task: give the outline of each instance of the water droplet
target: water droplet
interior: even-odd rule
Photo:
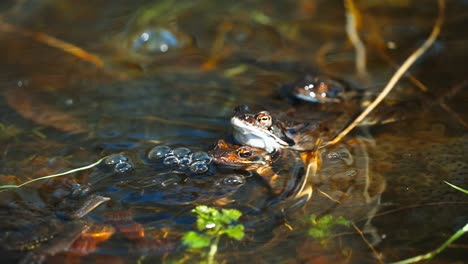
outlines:
[[[205,172],[208,171],[209,168],[207,163],[204,161],[196,161],[190,165],[190,171],[193,173],[200,174]]]
[[[157,146],[153,148],[148,152],[148,159],[153,160],[153,161],[156,160],[164,158],[171,154],[171,149],[167,146]]]

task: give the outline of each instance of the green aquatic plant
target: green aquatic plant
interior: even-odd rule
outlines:
[[[351,223],[342,216],[335,218],[331,215],[325,215],[319,218],[314,214],[309,217],[308,221],[311,226],[308,230],[308,235],[316,239],[320,239],[322,244],[326,243],[327,239],[332,233],[333,228],[337,226],[342,226],[349,227]]]
[[[416,256],[411,258],[392,263],[393,264],[406,264],[415,263],[424,260],[428,260],[432,258],[441,252],[452,243],[460,237],[465,233],[468,232],[468,223],[467,223],[455,233],[440,246],[436,249],[425,254]],[[443,181],[447,184],[453,188],[457,190],[466,194],[468,194],[468,190],[462,188],[458,186],[452,184],[446,181]]]
[[[98,165],[99,164],[109,156],[106,156],[93,163],[89,165],[77,168],[67,171],[60,173],[44,176],[30,180],[18,185],[0,185],[0,192],[4,190],[12,189],[16,189],[31,183],[34,182],[47,179],[54,178],[67,175],[76,172],[89,169]]]
[[[440,246],[436,249],[428,253],[403,260],[396,262],[391,263],[394,264],[406,264],[415,263],[424,260],[428,260],[432,258],[441,252],[452,243],[457,239],[463,235],[464,233],[468,232],[468,223],[463,227],[461,228],[455,233],[446,241]]]
[[[466,194],[468,194],[468,190],[464,189],[460,187],[450,183],[446,181],[444,181],[446,184],[457,190]]]
[[[214,263],[214,258],[217,252],[219,240],[224,235],[228,237],[240,241],[244,236],[244,225],[237,223],[242,214],[240,211],[233,209],[222,209],[220,210],[203,205],[199,205],[191,211],[197,215],[196,224],[197,231],[189,231],[183,236],[182,241],[185,246],[191,249],[198,249],[209,248],[207,255],[207,263],[210,264]],[[206,253],[201,254],[205,255]]]

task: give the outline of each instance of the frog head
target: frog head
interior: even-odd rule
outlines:
[[[235,168],[243,169],[248,170],[254,170],[262,166],[270,165],[272,158],[265,150],[245,145],[234,145],[226,143],[224,140],[219,140],[216,146],[211,153],[212,156],[215,163]]]
[[[314,145],[318,138],[324,123],[313,120],[309,122],[296,122],[293,120],[281,120],[276,118],[267,111],[261,111],[255,114],[248,113],[248,107],[243,106],[236,108],[234,116],[230,119],[233,127],[233,137],[241,144],[263,149],[268,153],[272,153],[280,149],[289,148],[297,150],[307,150],[314,149]]]
[[[307,74],[302,78],[291,84],[284,86],[288,91],[289,96],[302,101],[321,104],[340,103],[344,102],[348,98],[356,96],[357,92],[349,87],[347,84],[334,78],[323,75],[314,76],[314,75]]]

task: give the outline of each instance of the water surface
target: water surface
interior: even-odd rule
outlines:
[[[123,153],[131,160],[135,170],[125,174],[116,174],[104,166],[57,179],[34,183],[22,190],[1,192],[0,245],[4,256],[13,262],[45,257],[46,263],[114,261],[120,262],[198,261],[197,257],[186,253],[179,243],[181,234],[193,228],[194,219],[189,211],[197,204],[220,205],[219,201],[227,197],[237,202],[226,205],[243,211],[247,238],[240,242],[222,240],[217,258],[220,262],[301,263],[376,263],[376,258],[370,247],[354,228],[337,227],[327,239],[315,239],[307,234],[311,224],[307,220],[310,215],[344,217],[356,224],[385,263],[424,253],[435,248],[467,222],[466,197],[443,182],[449,182],[466,188],[468,139],[467,135],[466,88],[466,1],[448,1],[446,19],[439,38],[430,50],[410,70],[413,80],[407,75],[390,95],[383,107],[401,105],[398,121],[354,131],[342,144],[325,150],[318,176],[313,180],[314,192],[310,200],[296,209],[293,202],[286,214],[266,210],[270,193],[264,183],[256,177],[246,177],[243,185],[219,185],[219,180],[240,172],[227,169],[199,178],[162,172],[143,158],[149,149],[160,144],[203,151],[211,150],[219,138],[231,140],[229,120],[236,105],[245,104],[280,111],[294,108],[287,99],[278,96],[279,87],[317,69],[332,74],[366,90],[371,97],[380,91],[400,63],[428,37],[437,14],[437,1],[358,1],[363,21],[361,32],[368,54],[368,78],[360,78],[355,69],[354,49],[346,37],[344,7],[340,1],[283,1],[272,3],[265,1],[223,4],[207,1],[166,1],[151,1],[78,3],[74,1],[8,1],[0,6],[2,23],[17,26],[13,31],[0,27],[1,48],[0,99],[0,182],[11,184],[89,164],[108,154]],[[93,183],[91,192],[112,198],[81,220],[68,220],[60,212],[73,210],[76,204],[67,200],[75,185]],[[74,44],[99,56],[105,64],[102,68],[38,41],[25,31],[44,33]],[[115,234],[92,249],[80,234],[85,226],[114,229]],[[467,240],[463,237],[433,261],[437,263],[462,263]],[[353,159],[348,165],[327,156],[345,150]],[[74,243],[55,252],[50,248],[60,241]],[[167,187],[161,182],[178,183]]]

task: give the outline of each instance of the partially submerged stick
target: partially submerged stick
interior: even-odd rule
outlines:
[[[430,35],[422,45],[410,55],[392,77],[385,87],[380,93],[358,117],[349,125],[343,130],[331,141],[327,142],[323,145],[319,147],[322,148],[329,145],[336,144],[343,138],[353,129],[358,125],[367,117],[390,92],[395,86],[396,84],[406,72],[414,63],[418,59],[423,55],[434,42],[438,36],[442,25],[444,20],[445,6],[445,0],[439,0],[438,3],[439,9],[438,16],[432,31]]]

